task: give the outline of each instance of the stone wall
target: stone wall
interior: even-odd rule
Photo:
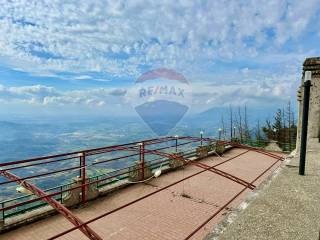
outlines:
[[[303,72],[301,81],[301,85],[298,91],[298,103],[299,109],[298,124],[297,147],[297,152],[298,154],[300,151],[301,127],[302,121],[303,95],[303,83],[305,71],[311,71],[312,73],[311,83],[312,83],[310,94],[309,118],[308,125],[308,136],[307,151],[319,151],[320,143],[319,145],[320,129],[320,56],[315,58],[307,58],[303,65]]]

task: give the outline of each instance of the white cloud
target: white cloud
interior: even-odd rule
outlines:
[[[292,101],[292,96],[295,96],[298,83],[295,72],[278,74],[272,74],[266,75],[266,73],[245,68],[245,70],[241,69],[238,73],[233,72],[228,75],[224,75],[225,79],[220,79],[220,76],[210,76],[215,79],[218,79],[216,83],[199,81],[193,84],[193,102],[191,111],[197,112],[201,112],[210,108],[223,106],[228,107],[229,105],[238,106],[242,106],[246,104],[250,106],[260,107],[271,106],[276,106],[284,103],[291,99]],[[206,78],[210,78],[207,75]]]
[[[234,0],[226,2],[222,0],[214,1],[173,1],[169,0],[161,1],[81,1],[27,1],[23,0],[11,2],[2,0],[0,4],[0,53],[4,58],[6,63],[29,72],[40,74],[44,73],[67,72],[80,73],[79,79],[84,79],[84,72],[106,72],[118,75],[139,75],[139,66],[147,64],[155,66],[163,65],[182,69],[186,69],[198,64],[219,59],[249,58],[280,51],[282,46],[289,40],[299,38],[306,30],[312,21],[319,20],[319,5],[317,0],[286,0],[244,1]],[[268,32],[273,32],[274,36],[270,36]]]
[[[182,73],[192,82],[194,94],[194,109],[201,110],[214,106],[234,104],[239,105],[245,103],[266,104],[284,100],[295,95],[296,85],[299,81],[302,60],[307,56],[320,54],[320,49],[310,47],[304,37],[308,35],[320,39],[319,31],[314,25],[320,20],[318,0],[269,0],[257,1],[253,0],[179,1],[166,0],[160,1],[143,0],[125,1],[61,1],[27,0],[8,1],[0,0],[0,65],[8,65],[13,69],[45,77],[58,77],[65,80],[94,81],[109,82],[114,76],[138,77],[146,67],[164,67],[173,68]],[[87,90],[61,91],[54,88],[42,85],[15,87],[0,86],[0,103],[20,103],[44,106],[63,106],[67,105],[104,107],[122,104],[122,96],[126,94],[126,89],[109,89],[95,88]]]
[[[85,80],[92,79],[92,77],[87,75],[80,75],[73,78],[76,80]]]
[[[0,101],[3,103],[15,103],[17,104],[22,103],[34,105],[57,106],[70,105],[74,105],[79,106],[84,105],[99,107],[104,106],[108,104],[112,106],[113,104],[118,103],[122,101],[121,97],[125,94],[126,90],[122,89],[112,88],[114,89],[105,89],[101,88],[86,90],[60,91],[52,87],[45,86],[41,85],[37,85],[16,87],[6,87],[0,84]]]

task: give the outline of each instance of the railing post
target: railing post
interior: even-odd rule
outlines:
[[[61,205],[63,202],[63,191],[62,193],[63,189],[63,187],[61,184],[60,189],[60,199]]]
[[[80,155],[80,174],[82,187],[81,188],[81,197],[82,203],[85,203],[86,201],[86,186],[83,184],[86,184],[86,161],[85,152],[82,152]]]
[[[175,151],[177,154],[178,150],[178,135],[175,135]]]
[[[0,227],[0,229],[3,228],[5,220],[5,210],[3,210],[1,212]],[[1,203],[1,208],[3,209],[4,207],[4,202]]]
[[[144,142],[142,142],[139,144],[140,148],[140,161],[141,179],[144,180],[144,172],[145,168],[144,149]]]

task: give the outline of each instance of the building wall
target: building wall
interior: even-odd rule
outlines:
[[[302,116],[303,100],[303,83],[304,75],[306,71],[312,71],[312,76],[311,81],[312,85],[310,91],[309,119],[308,122],[308,136],[307,151],[320,151],[319,147],[320,147],[319,139],[320,135],[320,56],[315,58],[307,58],[303,65],[303,71],[301,85],[298,92],[299,110],[298,125],[297,148],[297,152],[299,152],[300,145],[301,131]]]

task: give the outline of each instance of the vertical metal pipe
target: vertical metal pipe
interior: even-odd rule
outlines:
[[[60,189],[60,193],[61,191],[60,196],[60,203],[63,203],[63,191],[62,193],[63,189],[63,187],[61,184]]]
[[[140,155],[141,171],[141,179],[144,180],[145,163],[144,160],[144,142],[142,142],[140,146]]]
[[[306,152],[307,136],[308,124],[308,120],[309,106],[310,92],[311,82],[312,81],[308,80],[304,82],[304,93],[303,106],[302,121],[301,138],[300,157],[299,171],[299,175],[305,175],[305,170]]]
[[[82,178],[82,171],[81,167],[82,163],[82,157],[81,159],[82,153],[80,153],[78,154],[79,158],[79,178]]]
[[[176,138],[175,143],[175,151],[177,154],[178,150],[178,138]]]
[[[86,185],[85,187],[86,181],[86,169],[85,164],[86,166],[86,161],[85,152],[82,152],[80,156],[81,167],[80,171],[81,169],[81,181],[82,185],[81,190],[82,192],[81,197],[82,203],[85,203],[86,201]]]
[[[5,210],[2,210],[1,217],[0,221],[3,221],[4,224],[5,218]],[[4,204],[2,201],[1,206],[1,208],[4,208]]]

